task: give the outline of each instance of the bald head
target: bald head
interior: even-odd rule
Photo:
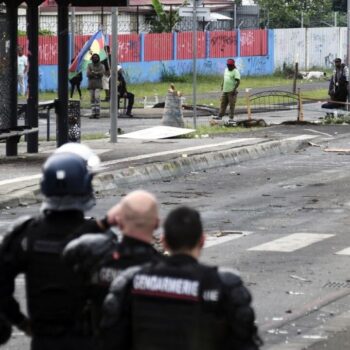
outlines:
[[[121,200],[117,205],[110,209],[107,215],[109,223],[112,225],[117,225],[125,236],[132,237],[147,242],[151,242],[153,238],[153,232],[159,226],[158,206],[156,197],[152,194],[143,190],[138,190],[130,193]]]

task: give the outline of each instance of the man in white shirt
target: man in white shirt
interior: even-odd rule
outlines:
[[[18,47],[17,67],[17,75],[19,87],[19,94],[23,96],[25,95],[25,77],[28,71],[28,59],[26,55],[24,55],[23,51],[23,47]]]

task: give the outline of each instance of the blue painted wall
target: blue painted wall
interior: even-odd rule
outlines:
[[[160,82],[163,71],[180,76],[184,74],[192,73],[192,60],[172,60],[170,61],[132,62],[122,63],[126,78],[129,83]],[[269,30],[268,35],[268,56],[235,57],[237,67],[240,71],[242,76],[268,75],[274,73],[274,47],[273,30]],[[226,58],[208,58],[197,60],[197,73],[203,75],[222,75],[226,65]],[[40,77],[40,91],[55,91],[57,88],[57,66],[44,65],[40,67],[39,71]],[[85,76],[82,84],[83,88],[87,86],[87,80]]]

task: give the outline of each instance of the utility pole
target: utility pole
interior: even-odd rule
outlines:
[[[75,25],[76,21],[75,12],[75,7],[73,6],[71,6],[71,58],[72,60],[75,56]]]
[[[110,96],[110,143],[117,143],[117,132],[118,110],[118,101],[119,97],[117,91],[117,68],[118,62],[117,58],[118,52],[118,8],[113,6],[112,11],[112,33],[111,42],[112,40],[111,47],[111,71],[110,82],[111,80],[110,89],[111,87]]]
[[[334,27],[337,27],[337,16],[338,14],[335,10],[334,15]]]
[[[305,12],[301,11],[301,28],[305,27],[304,26],[304,13]]]
[[[197,24],[197,1],[199,0],[193,0],[193,33],[192,37],[193,47],[193,123],[194,129],[196,129],[197,119],[197,112],[196,99],[197,95],[196,91],[197,79],[196,62],[197,54]]]
[[[349,68],[350,60],[350,0],[347,0],[347,58],[346,62]]]
[[[234,6],[234,30],[237,30],[237,5],[235,1]]]

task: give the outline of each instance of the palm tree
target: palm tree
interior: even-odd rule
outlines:
[[[158,0],[152,0],[152,5],[156,13],[156,16],[153,16],[148,19],[147,22],[150,26],[150,32],[155,33],[172,32],[174,27],[181,19],[179,15],[178,10],[174,11],[171,7],[169,12],[165,12],[163,4]]]

